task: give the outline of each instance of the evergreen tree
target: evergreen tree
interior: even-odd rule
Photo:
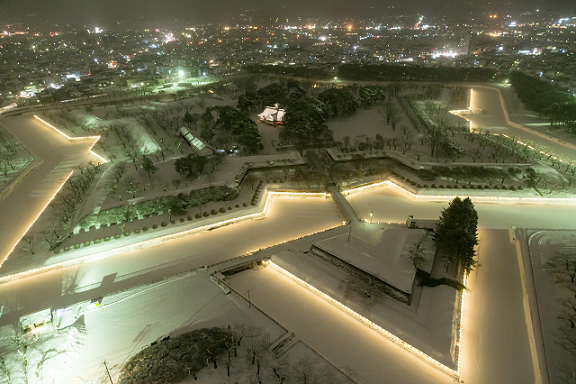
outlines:
[[[184,175],[191,179],[192,179],[203,173],[204,168],[208,160],[204,157],[199,157],[192,154],[188,154],[190,155],[177,159],[174,164],[175,169],[180,175]]]
[[[190,128],[192,124],[195,124],[197,120],[197,118],[194,118],[190,112],[188,111],[187,110],[183,118],[183,122],[186,123],[188,128]]]
[[[256,125],[253,121],[249,120],[245,120],[239,125],[242,129],[242,132],[240,133],[239,142],[244,148],[245,152],[249,154],[254,154],[263,149],[263,145],[261,143],[261,136]],[[236,127],[237,130],[239,127]]]
[[[158,167],[154,164],[152,160],[146,156],[143,156],[142,165],[141,163],[141,167],[148,175],[150,179],[152,174],[158,171]]]
[[[471,200],[467,198],[463,200],[457,197],[450,202],[449,207],[442,211],[439,222],[436,235],[436,241],[440,251],[448,262],[457,265],[456,271],[461,267],[468,275],[478,263],[474,260],[475,254],[475,246],[478,245],[477,233],[478,215]]]

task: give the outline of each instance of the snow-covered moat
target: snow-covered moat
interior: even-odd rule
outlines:
[[[38,357],[35,364],[42,375],[36,376],[30,371],[30,382],[47,382],[53,363],[66,370],[65,382],[73,382],[78,376],[86,381],[103,375],[102,361],[105,357],[114,375],[126,359],[140,348],[172,331],[185,327],[197,328],[211,324],[233,325],[245,321],[237,312],[247,313],[245,300],[232,294],[227,296],[218,286],[208,281],[202,269],[182,279],[182,284],[192,284],[193,288],[169,289],[174,283],[163,282],[141,286],[185,270],[191,270],[242,255],[248,251],[340,225],[343,218],[332,200],[324,198],[276,197],[272,201],[268,216],[263,219],[235,224],[172,241],[157,247],[138,250],[90,263],[7,283],[0,286],[0,301],[4,307],[1,323],[14,324],[20,316],[47,308],[61,308],[104,296],[101,306],[81,310],[81,323],[72,323],[80,336],[70,353]],[[543,221],[560,228],[573,220],[570,216],[551,219],[534,217],[540,207],[522,205],[477,203],[481,222],[479,256],[480,267],[468,279],[465,300],[460,380],[467,382],[534,382],[539,371],[534,368],[534,353],[530,347],[530,335],[522,302],[521,270],[517,260],[517,248],[506,227],[513,225],[535,226]],[[250,290],[250,300],[265,313],[338,367],[348,367],[360,383],[428,382],[433,383],[454,382],[451,376],[401,348],[292,281],[267,268],[238,274],[232,278],[240,293]],[[390,189],[382,188],[351,196],[349,200],[362,217],[371,211],[375,221],[401,222],[410,214],[423,218],[435,218],[446,204],[410,200]],[[502,210],[518,211],[531,219],[515,219]],[[261,255],[265,257],[284,249],[292,249],[290,242]],[[218,302],[236,314],[221,317]],[[501,218],[506,218],[509,223],[487,228]],[[40,350],[42,334],[32,343]],[[258,320],[253,321],[261,327],[266,327]]]
[[[564,383],[574,379],[576,369],[565,349],[574,339],[564,335],[566,319],[562,318],[571,288],[561,284],[547,263],[558,252],[573,251],[576,244],[576,204],[560,203],[474,201],[479,217],[478,268],[467,278],[462,318],[458,312],[459,297],[451,287],[417,288],[410,306],[384,296],[375,298],[376,303],[356,301],[345,292],[347,274],[308,252],[312,243],[330,237],[352,235],[341,211],[330,197],[277,196],[271,199],[266,215],[136,249],[0,284],[0,383],[102,383],[110,377],[116,382],[123,364],[140,349],[169,336],[204,327],[244,327],[253,333],[252,346],[270,345],[262,360],[265,370],[278,363],[307,368],[310,373],[334,377],[347,374],[359,383],[454,383],[456,378],[429,360],[400,346],[322,297],[325,293],[449,368],[458,370],[460,383]],[[5,225],[0,250],[3,256],[48,203],[63,179],[78,163],[95,160],[87,151],[90,142],[69,143],[56,136],[28,148],[33,155],[48,160],[20,185],[27,193],[11,193],[0,207],[0,217],[17,217],[24,227]],[[404,223],[410,214],[419,219],[437,219],[448,201],[415,200],[392,187],[375,187],[346,197],[358,218],[384,226]],[[227,376],[224,362],[199,374],[197,383],[251,383],[255,377],[243,373],[250,368],[245,357],[232,363],[232,377]],[[271,266],[259,266],[219,279],[218,272],[239,262],[236,258],[249,262],[268,258],[303,281],[299,282]],[[19,139],[34,142],[35,130],[45,129],[23,115],[12,120]],[[491,90],[478,91],[479,108],[494,112],[501,106]],[[476,124],[502,120],[500,114],[486,113],[474,117]],[[514,133],[512,126],[490,122],[506,129]],[[301,282],[318,288],[318,293]],[[35,328],[23,334],[23,327]],[[24,212],[15,207],[30,207]]]

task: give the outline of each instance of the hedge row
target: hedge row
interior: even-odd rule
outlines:
[[[102,239],[98,238],[92,241],[86,241],[82,244],[78,243],[71,247],[67,246],[61,249],[55,249],[53,254],[59,254],[61,251],[66,252],[73,248],[74,249],[78,249],[87,247],[93,244],[100,244],[102,241],[107,242],[113,239],[117,239],[121,238],[122,234],[126,237],[132,233],[126,231],[121,234],[116,234],[112,237],[107,236]],[[226,207],[228,208],[222,207],[218,210],[214,209],[209,213],[205,211],[203,217],[208,217],[210,214],[215,215],[219,213],[223,213],[235,209],[231,206]],[[135,234],[138,234],[142,232],[146,232],[151,228],[145,226],[141,229],[136,229],[132,232]],[[188,215],[187,218],[182,217],[178,220],[181,222],[190,221],[194,220],[192,216]],[[163,221],[160,225],[162,228],[167,227],[168,223]],[[199,219],[203,216],[199,213],[195,215],[195,219]],[[153,224],[151,229],[158,229],[159,225],[157,224]],[[236,204],[234,208],[240,208],[240,204]],[[243,203],[242,207],[247,207],[247,203]],[[171,224],[175,224],[175,221],[171,221]]]
[[[254,206],[257,204],[260,193],[261,193],[263,182],[264,181],[260,180],[255,190],[255,192],[251,201],[251,205]]]
[[[514,187],[516,186],[495,185],[491,186],[487,185],[483,186],[484,185],[476,185],[478,186],[473,185],[467,186],[469,185],[445,185],[439,184],[441,185],[432,184],[430,187],[426,184],[422,186],[419,184],[416,186],[423,188],[428,188],[437,189],[435,188],[444,189],[465,189],[488,190],[502,190],[519,191],[523,190],[523,186]]]
[[[422,185],[392,170],[393,175],[411,185],[420,188],[428,188],[437,189],[435,188],[444,189],[465,189],[488,190],[492,189],[495,190],[509,190],[514,191],[519,190],[523,190],[522,186],[514,187],[516,186],[494,185],[493,186],[487,185],[454,185],[450,184],[446,185],[440,184],[433,184],[430,186],[427,184]]]
[[[170,210],[174,214],[184,213],[187,208],[195,206],[199,206],[214,201],[222,201],[228,199],[235,198],[238,194],[238,190],[225,186],[211,187],[203,189],[191,191],[189,195],[181,193],[176,196],[164,196],[136,203],[134,206],[124,206],[116,207],[85,216],[79,221],[78,225],[85,230],[96,224],[107,225],[134,220],[141,216],[145,217],[155,214],[161,214],[166,211]]]

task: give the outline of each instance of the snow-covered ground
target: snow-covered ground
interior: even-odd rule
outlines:
[[[571,317],[575,322],[574,306],[574,285],[566,284],[570,279],[569,272],[575,270],[574,265],[569,263],[560,263],[559,268],[564,268],[564,274],[556,277],[563,277],[556,281],[554,277],[556,271],[546,263],[557,253],[564,253],[572,256],[572,264],[575,260],[574,251],[576,247],[576,231],[526,230],[522,241],[526,242],[528,246],[527,250],[532,261],[532,269],[540,319],[548,369],[550,373],[551,383],[573,383],[576,379],[576,364],[574,364],[574,354],[567,349],[573,348],[575,337],[567,319]],[[572,331],[572,336],[568,334]]]
[[[576,208],[576,204],[566,203],[536,203],[484,202],[472,200],[479,215],[479,228],[507,229],[513,226],[529,228],[576,228],[576,216],[572,213]],[[370,220],[370,213],[373,213],[373,222],[380,222],[404,223],[410,214],[417,219],[438,219],[442,209],[447,207],[449,199],[445,201],[428,201],[412,199],[390,187],[374,187],[365,192],[349,195],[347,199],[361,219]]]
[[[251,300],[272,317],[307,341],[312,347],[338,366],[349,366],[356,374],[360,383],[451,383],[455,379],[427,362],[409,353],[286,276],[271,268],[255,271],[245,271],[229,278],[230,284],[246,296],[249,289]],[[509,242],[509,232],[504,230],[482,230],[480,234],[482,242],[479,252],[480,270],[472,273],[467,283],[469,290],[465,296],[463,332],[463,344],[460,381],[467,383],[528,383],[539,382],[539,378],[535,378],[528,333],[522,302],[523,294],[515,246]]]
[[[128,359],[142,348],[167,335],[174,335],[205,327],[230,327],[234,329],[243,327],[265,337],[270,344],[286,335],[287,331],[234,293],[227,295],[215,284],[210,281],[209,274],[202,272],[193,272],[157,283],[139,287],[105,297],[100,307],[78,311],[74,308],[70,308],[76,321],[73,326],[63,330],[59,334],[44,332],[28,348],[28,383],[57,383],[62,384],[82,382],[99,383],[106,378],[105,361],[115,382],[118,378],[120,369]],[[205,382],[221,382],[225,376],[224,359],[222,357],[219,372],[209,368],[197,375]],[[300,358],[314,358],[315,353],[301,344],[294,352],[287,350],[291,361]],[[22,357],[16,352],[11,355],[9,368],[14,372],[22,365]],[[237,378],[247,358],[241,355],[234,362],[232,372]],[[2,345],[10,346],[9,334],[8,330],[0,333]],[[263,352],[267,363],[271,363],[276,359],[268,352]],[[51,357],[40,362],[35,355]],[[245,336],[244,345],[250,344],[251,337]],[[13,382],[22,382],[13,374]],[[5,380],[0,370],[0,383]],[[68,329],[79,330],[71,333]],[[214,375],[218,380],[213,380]]]
[[[143,249],[86,264],[0,285],[0,304],[3,324],[14,324],[21,316],[50,306],[55,309],[131,287],[241,255],[258,248],[285,241],[340,224],[343,218],[332,200],[279,198],[265,219],[232,225],[169,242],[154,248]],[[572,204],[524,204],[475,202],[480,218],[480,228],[479,269],[470,276],[465,301],[461,380],[468,383],[523,383],[540,382],[533,364],[535,358],[529,342],[529,331],[522,302],[523,292],[515,246],[509,242],[508,231],[486,229],[516,226],[543,228],[573,228],[576,223]],[[242,273],[233,278],[241,291],[250,289],[251,299],[265,311],[340,367],[351,366],[361,383],[434,383],[453,382],[451,378],[422,360],[394,345],[291,280],[265,269]],[[112,368],[117,370],[127,356],[153,339],[185,325],[202,324],[211,318],[197,308],[204,304],[218,315],[220,308],[213,308],[210,293],[194,296],[189,292],[205,292],[199,285],[180,293],[167,291],[148,300],[145,294],[135,296],[141,301],[115,313],[113,303],[86,314],[83,320],[87,328],[86,351],[93,363],[78,364],[83,370],[96,372],[102,359],[115,359]],[[390,189],[374,189],[348,198],[360,217],[368,220],[372,211],[374,222],[404,222],[410,213],[416,218],[436,219],[448,202],[413,201]],[[20,214],[12,208],[30,201],[39,206],[49,197],[59,176],[88,158],[85,143],[77,143],[65,149],[79,150],[54,159],[50,175],[37,174],[24,191],[12,205],[0,207],[15,218]],[[0,243],[5,247],[4,237],[10,240],[20,233],[21,227],[15,226],[6,230]],[[498,119],[487,113],[485,123],[499,126]],[[41,145],[51,149],[62,144],[55,139]],[[31,135],[32,131],[24,129],[17,134]],[[14,221],[28,223],[28,217]],[[109,331],[110,341],[101,335]],[[116,329],[111,322],[121,321]],[[22,122],[23,116],[12,120]],[[486,110],[497,107],[492,103]],[[491,99],[488,91],[484,99]],[[96,332],[90,335],[90,326]]]
[[[35,159],[21,144],[18,140],[16,140],[0,123],[0,154],[2,158],[0,161],[0,202],[8,193],[7,187],[12,187],[10,184],[20,178],[23,173],[25,173],[27,168],[31,166]]]
[[[485,129],[492,133],[498,134],[503,133],[513,137],[517,137],[527,142],[531,142],[542,146],[549,149],[547,151],[565,159],[576,159],[576,146],[568,144],[562,140],[557,139],[543,133],[526,128],[514,123],[508,123],[507,118],[511,118],[503,108],[501,99],[497,89],[483,86],[474,88],[474,92],[473,107],[481,112],[466,116],[472,123],[473,127]],[[511,102],[514,113],[520,109]],[[521,114],[526,112],[520,110]],[[525,122],[521,118],[520,122]],[[570,140],[566,136],[564,139]]]
[[[376,224],[368,224],[361,226],[356,226],[347,234],[340,235],[315,243],[317,247],[361,269],[370,273],[403,292],[410,294],[417,269],[406,255],[411,246],[421,244],[426,250],[426,258],[429,262],[430,270],[435,250],[435,245],[426,235],[426,230],[411,230],[407,228],[384,227]]]
[[[467,281],[468,290],[465,295],[463,333],[462,337],[463,341],[461,371],[461,380],[466,383],[542,383],[541,378],[535,374],[536,371],[533,364],[533,352],[530,347],[530,339],[531,331],[528,327],[523,305],[523,293],[520,269],[518,264],[516,245],[510,241],[509,231],[502,230],[483,229],[479,231],[480,241],[478,252],[479,268],[471,273]]]
[[[266,268],[258,271],[248,271],[237,274],[230,278],[231,285],[241,293],[246,294],[250,289],[250,299],[261,309],[303,339],[312,347],[334,364],[340,367],[349,367],[355,373],[354,377],[362,384],[413,383],[453,383],[455,379],[417,357],[409,353],[378,334],[286,276],[271,268]]]
[[[0,205],[0,218],[2,218],[2,231],[0,231],[0,260],[4,259],[14,245],[27,231],[41,211],[49,202],[71,170],[77,168],[80,164],[99,160],[88,152],[88,148],[93,144],[93,140],[81,140],[72,144],[29,115],[25,115],[3,120],[4,127],[19,141],[25,144],[28,151],[35,157],[43,160],[42,164],[31,173],[19,184],[18,188],[7,196]]]
[[[457,370],[457,358],[455,346],[457,342],[456,325],[458,320],[457,305],[457,290],[447,286],[429,287],[416,287],[411,306],[400,302],[375,291],[371,291],[371,297],[367,298],[361,290],[349,292],[348,284],[355,281],[354,277],[342,269],[326,262],[322,259],[312,255],[305,249],[291,247],[291,250],[277,253],[270,259],[275,263],[289,272],[325,293],[409,344],[448,367]],[[434,271],[433,276],[440,277],[444,275],[443,263],[438,263],[439,271]]]
[[[55,308],[69,305],[85,299],[97,297],[143,283],[157,280],[184,271],[234,258],[264,247],[285,242],[312,233],[325,230],[342,224],[343,219],[339,210],[331,199],[322,198],[288,197],[278,196],[271,199],[266,217],[226,226],[163,243],[153,247],[140,249],[69,268],[59,269],[25,279],[14,281],[0,285],[0,303],[5,307],[1,320],[10,323],[18,321],[19,317],[51,306]]]

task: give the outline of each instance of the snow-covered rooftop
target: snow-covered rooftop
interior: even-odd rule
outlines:
[[[400,228],[387,228],[377,224],[366,224],[360,227],[353,227],[350,236],[346,234],[340,235],[314,243],[316,247],[337,257],[361,269],[370,273],[401,291],[410,293],[416,273],[416,269],[410,259],[406,256],[412,245],[421,244],[425,249],[425,260],[418,268],[426,272],[431,272],[435,251],[435,244],[427,235],[427,230]]]
[[[262,113],[258,114],[259,120],[264,121],[271,123],[283,123],[283,119],[285,114],[285,110],[278,107],[278,103],[274,106],[267,106]]]
[[[181,127],[179,130],[182,136],[187,140],[195,154],[199,156],[208,156],[213,154],[212,150],[206,146],[206,144],[196,137],[189,132],[185,127]]]

